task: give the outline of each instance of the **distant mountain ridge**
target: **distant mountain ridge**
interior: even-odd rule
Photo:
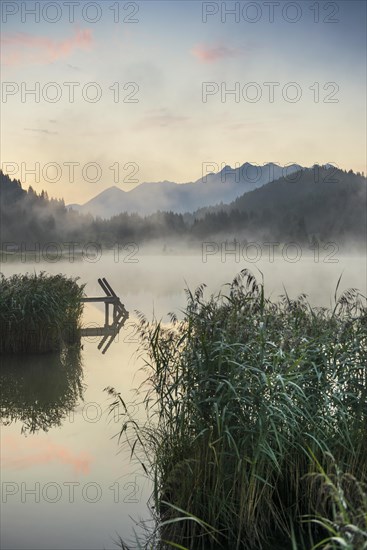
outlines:
[[[222,203],[228,204],[245,193],[253,190],[284,176],[288,176],[304,167],[294,164],[287,166],[280,166],[274,163],[268,163],[262,166],[253,165],[247,162],[236,168],[232,168],[226,164],[218,173],[209,173],[194,182],[179,184],[167,181],[147,183],[143,183],[127,192],[116,186],[109,187],[83,205],[74,204],[67,206],[82,213],[89,213],[106,219],[124,212],[148,215],[158,211],[171,211],[177,213],[193,212],[197,209]]]
[[[24,191],[19,180],[13,180],[0,170],[0,249],[11,252],[24,248],[39,251],[41,246],[50,244],[59,252],[71,243],[76,243],[80,249],[84,243],[96,243],[110,248],[118,244],[150,242],[154,243],[195,244],[216,240],[224,241],[235,239],[239,242],[293,242],[306,244],[321,243],[349,251],[351,246],[358,246],[365,254],[367,229],[367,180],[362,173],[337,169],[333,167],[319,167],[315,166],[276,180],[243,194],[230,203],[202,208],[192,213],[157,212],[146,216],[129,213],[121,213],[109,219],[93,218],[66,207],[62,199],[49,199],[46,192],[36,193],[31,187]],[[202,184],[210,189],[210,184]],[[121,190],[116,189],[118,197]]]
[[[220,205],[200,209],[192,215],[192,233],[199,239],[210,238],[214,235],[235,235],[238,240],[243,237],[267,241],[279,241],[286,240],[298,242],[306,242],[314,238],[324,242],[328,241],[337,247],[351,243],[366,243],[367,229],[367,180],[362,173],[337,169],[329,165],[301,170],[290,177],[282,177],[247,193],[227,205]]]

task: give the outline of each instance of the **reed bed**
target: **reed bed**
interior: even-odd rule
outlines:
[[[80,339],[79,331],[83,306],[82,300],[84,285],[79,286],[76,279],[67,277],[63,275],[47,275],[44,271],[39,274],[14,275],[8,278],[0,273],[0,354],[42,353],[60,350],[66,344],[77,343]]]
[[[146,361],[147,379],[137,395],[147,410],[146,422],[140,424],[123,409],[120,437],[131,446],[131,451],[154,481],[153,507],[158,528],[146,548],[177,548],[195,550],[225,549],[328,548],[367,548],[367,507],[366,500],[367,448],[367,312],[365,298],[352,288],[335,298],[334,309],[312,308],[303,294],[293,301],[286,293],[276,303],[265,297],[263,284],[259,284],[250,272],[244,270],[218,295],[204,299],[204,284],[193,293],[187,290],[187,305],[182,322],[172,315],[172,325],[168,328],[158,321],[151,323],[140,315],[141,352]],[[109,392],[115,397],[112,407],[125,407],[119,394],[110,387]]]

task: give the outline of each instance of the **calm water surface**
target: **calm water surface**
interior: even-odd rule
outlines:
[[[9,261],[2,264],[1,270],[7,277],[13,273],[40,271],[79,276],[89,296],[102,295],[96,278],[106,277],[130,313],[130,320],[104,356],[97,349],[99,338],[84,338],[81,354],[62,357],[52,355],[1,359],[1,405],[3,425],[1,431],[2,489],[1,524],[1,549],[114,549],[118,534],[127,541],[132,539],[136,520],[149,518],[147,503],[152,488],[136,464],[130,462],[128,449],[120,448],[115,437],[119,429],[119,418],[107,414],[111,400],[103,388],[113,385],[127,402],[132,402],[135,389],[143,379],[142,364],[134,355],[138,345],[133,330],[134,310],[142,311],[149,317],[165,317],[170,310],[178,313],[185,305],[184,286],[192,288],[203,282],[207,283],[209,292],[216,291],[246,266],[259,275],[258,268],[264,273],[266,293],[274,298],[283,292],[283,284],[292,297],[304,291],[314,305],[330,306],[338,278],[343,273],[341,288],[357,287],[366,295],[366,256],[339,257],[336,263],[315,262],[311,256],[293,264],[277,257],[273,263],[266,260],[253,264],[229,258],[223,263],[219,257],[212,257],[204,264],[200,255],[139,255],[137,263],[118,262],[112,253],[105,253],[98,262],[74,261],[27,263]],[[83,324],[103,325],[103,307],[89,304],[85,308]],[[144,413],[135,409],[137,415]]]

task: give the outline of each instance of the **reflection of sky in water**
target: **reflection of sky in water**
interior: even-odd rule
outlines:
[[[113,540],[117,532],[127,538],[132,532],[133,523],[128,516],[138,518],[146,513],[145,504],[149,495],[149,489],[137,466],[130,463],[128,450],[120,452],[115,436],[119,429],[118,416],[107,417],[109,398],[103,390],[107,385],[117,386],[126,401],[132,401],[131,388],[137,386],[136,367],[129,360],[134,346],[122,342],[111,347],[109,356],[102,356],[93,342],[84,342],[84,381],[86,388],[83,401],[64,420],[61,427],[50,429],[47,433],[40,431],[35,435],[22,436],[20,422],[2,428],[2,443],[3,493],[5,485],[11,491],[2,507],[3,522],[7,525],[7,530],[2,532],[2,548],[114,548]],[[39,502],[35,502],[36,497],[31,492],[39,482]],[[17,491],[11,486],[3,484],[16,482]],[[98,502],[92,502],[100,495]],[[59,500],[52,502],[59,495]]]
[[[80,400],[74,410],[67,414],[60,427],[51,428],[47,433],[41,430],[32,435],[21,433],[22,422],[16,422],[2,428],[2,477],[3,499],[5,487],[9,493],[2,505],[2,523],[8,527],[1,532],[1,547],[10,549],[67,548],[116,548],[113,541],[117,538],[117,533],[127,539],[131,537],[134,524],[129,516],[134,518],[147,517],[146,503],[151,491],[138,466],[130,463],[128,450],[120,449],[115,438],[120,426],[117,416],[108,416],[109,396],[103,391],[106,386],[116,386],[128,403],[134,397],[131,389],[139,386],[138,366],[130,359],[136,346],[120,340],[111,346],[107,355],[103,356],[97,349],[97,343],[91,339],[83,339],[84,401]],[[99,311],[94,308],[86,308],[85,322],[94,321],[103,323],[103,310]],[[16,267],[25,271],[33,268],[23,264]],[[54,271],[68,271],[60,267]],[[93,502],[100,494],[100,500]]]
[[[132,389],[138,387],[144,376],[134,353],[136,349],[131,323],[134,319],[134,310],[140,310],[150,318],[154,313],[158,318],[171,311],[177,312],[185,306],[184,286],[193,288],[203,281],[208,284],[208,292],[217,291],[223,283],[229,282],[242,268],[247,267],[257,273],[255,266],[264,272],[267,293],[275,297],[283,292],[283,283],[292,297],[305,291],[314,305],[328,305],[333,296],[338,277],[344,272],[340,288],[356,287],[366,293],[366,261],[364,257],[340,258],[338,263],[314,263],[309,257],[293,264],[276,259],[274,263],[263,261],[252,265],[244,262],[236,263],[232,257],[222,264],[219,257],[208,258],[208,263],[203,263],[200,256],[139,256],[139,264],[114,263],[112,256],[105,254],[99,263],[67,262],[43,264],[3,263],[2,270],[6,274],[38,270],[77,276],[87,283],[86,291],[89,296],[103,295],[96,278],[105,276],[130,312],[130,321],[104,356],[96,349],[100,338],[84,338],[82,351],[84,400],[78,400],[73,412],[68,413],[60,426],[53,427],[46,433],[41,430],[34,435],[21,434],[21,423],[16,422],[2,428],[2,488],[8,487],[9,493],[6,502],[2,504],[2,524],[8,527],[2,531],[2,547],[10,549],[116,548],[114,541],[119,533],[125,539],[131,539],[134,523],[130,518],[147,517],[146,502],[150,494],[149,484],[142,478],[139,466],[130,463],[128,449],[119,449],[115,436],[119,428],[117,417],[107,417],[108,406],[111,401],[104,388],[108,386],[116,387],[126,402],[131,402],[134,395]],[[88,304],[85,309],[83,322],[103,325],[104,317],[103,305]],[[34,489],[39,482],[40,502],[35,502],[35,495],[24,491]],[[97,485],[101,495],[100,501],[92,502],[97,495]],[[74,499],[68,498],[74,486]],[[58,496],[57,489],[61,495],[58,501],[50,502]],[[46,499],[41,495],[46,486]]]

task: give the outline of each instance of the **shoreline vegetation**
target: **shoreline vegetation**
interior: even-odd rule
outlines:
[[[65,345],[80,344],[80,326],[83,309],[82,297],[85,285],[77,285],[77,278],[69,278],[63,275],[47,275],[44,271],[37,274],[14,275],[7,278],[0,272],[0,355],[5,354],[43,353],[54,351],[61,351]]]
[[[312,548],[360,550],[367,548],[367,317],[366,298],[353,288],[338,295],[339,279],[332,309],[311,307],[303,293],[293,300],[285,292],[276,303],[265,297],[264,288],[248,270],[243,270],[220,294],[205,299],[203,284],[193,293],[187,289],[187,304],[182,321],[171,314],[171,326],[139,316],[140,352],[145,362],[146,380],[137,391],[136,403],[145,407],[146,416],[143,422],[131,415],[115,388],[106,388],[111,397],[111,411],[117,408],[121,415],[120,443],[130,446],[131,454],[153,482],[152,511],[155,527],[137,547],[149,549],[179,548],[192,550],[239,549],[271,549],[308,550]],[[127,549],[128,542],[120,540],[121,547]]]

